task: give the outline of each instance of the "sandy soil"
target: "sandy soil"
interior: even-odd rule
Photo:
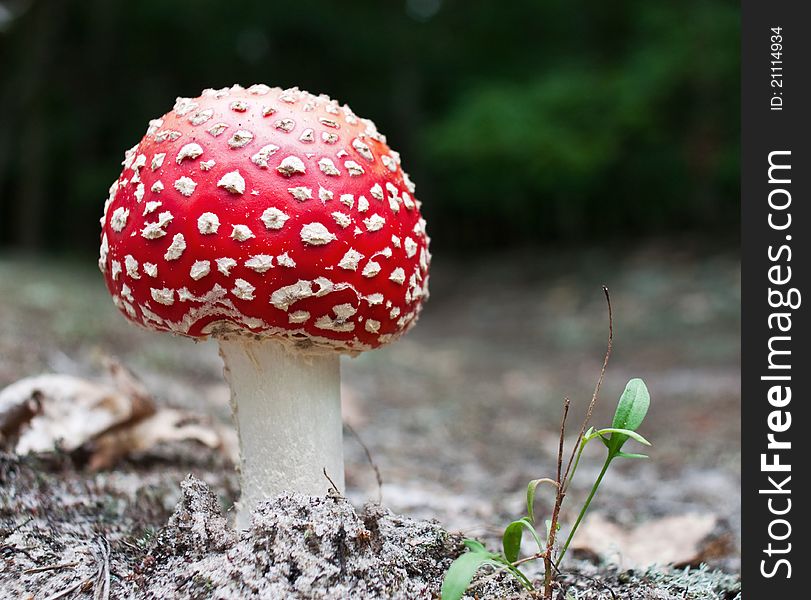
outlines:
[[[438,259],[432,270],[432,297],[418,326],[397,345],[344,362],[345,417],[368,447],[383,477],[383,505],[414,520],[437,519],[446,531],[477,537],[496,548],[498,528],[521,515],[526,481],[552,473],[561,399],[572,397],[574,418],[583,411],[598,373],[604,347],[606,323],[601,283],[610,286],[615,310],[615,349],[595,423],[606,424],[627,378],[643,376],[654,400],[642,433],[655,444],[650,461],[621,463],[609,476],[593,508],[626,528],[663,515],[706,513],[718,516],[732,533],[733,543],[710,564],[734,574],[739,568],[740,511],[739,488],[739,263],[735,255],[682,242],[639,250],[606,249],[511,254],[472,264]],[[58,455],[35,465],[6,456],[1,541],[5,563],[21,570],[78,561],[88,573],[71,568],[32,574],[28,583],[45,586],[33,597],[44,598],[96,573],[108,545],[113,581],[133,581],[134,570],[154,549],[155,532],[165,525],[181,499],[180,484],[189,472],[208,483],[226,512],[236,497],[236,481],[225,457],[169,445],[130,459],[113,470],[91,475]],[[202,344],[137,330],[116,313],[93,266],[0,256],[0,386],[25,376],[50,371],[98,377],[104,355],[116,355],[139,375],[162,404],[190,409],[229,423],[227,394],[214,344]],[[619,590],[644,575],[575,561],[560,582],[593,590],[578,598],[612,597],[585,574]],[[348,498],[356,508],[379,495],[375,477],[358,442],[346,435]],[[736,583],[694,573],[679,584],[646,573],[647,598],[669,598],[668,586],[723,590],[696,597],[734,598]],[[599,467],[600,453],[589,455],[569,493],[576,505]],[[64,514],[56,509],[49,530],[40,531],[41,514],[55,489],[73,499]],[[9,493],[10,473],[26,484]],[[186,597],[222,597],[183,590]],[[73,534],[64,533],[83,514]],[[27,547],[28,559],[14,550]],[[25,510],[36,518],[26,525]]]

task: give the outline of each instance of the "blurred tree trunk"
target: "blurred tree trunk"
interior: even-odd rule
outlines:
[[[75,111],[75,117],[81,125],[82,134],[71,141],[70,172],[79,172],[83,167],[88,168],[89,159],[97,163],[104,155],[103,128],[109,125],[106,108],[86,101],[88,87],[97,88],[108,82],[116,81],[116,50],[117,22],[120,16],[128,7],[125,3],[106,0],[82,0],[82,18],[88,23],[87,28],[92,34],[81,47],[72,48],[72,59],[80,63],[92,74],[79,78],[71,78],[65,82],[65,90]],[[88,247],[88,240],[100,236],[98,221],[108,188],[102,185],[90,200],[83,197],[75,198],[75,206],[79,207],[78,217],[63,210],[58,237],[73,248]],[[78,195],[85,196],[89,193],[84,185],[78,188]],[[93,212],[93,206],[98,207],[97,212]],[[89,211],[92,217],[87,219]]]
[[[9,179],[11,155],[11,143],[13,132],[13,123],[10,117],[13,100],[9,87],[4,86],[0,91],[0,114],[5,115],[0,123],[0,244],[8,234],[8,230],[4,225],[11,216],[9,186]]]
[[[37,250],[43,246],[47,197],[47,183],[50,171],[50,162],[48,154],[48,132],[46,97],[45,88],[52,63],[53,52],[60,47],[56,41],[64,12],[64,0],[48,0],[37,3],[25,17],[28,21],[19,46],[20,66],[18,94],[21,119],[19,141],[20,176],[16,201],[18,207],[16,232],[16,242],[25,250]]]
[[[12,58],[14,54],[10,49],[14,46],[10,40],[12,36],[7,32],[11,29],[13,20],[19,18],[20,14],[12,11],[10,19],[6,24],[6,29],[1,31],[5,37],[0,39],[0,65],[3,65],[4,71],[0,71],[0,243],[5,241],[10,232],[11,228],[9,223],[14,212],[10,194],[13,159],[12,147],[16,132],[16,120],[14,116],[18,108],[18,100],[15,94],[16,88],[14,79],[16,75]]]

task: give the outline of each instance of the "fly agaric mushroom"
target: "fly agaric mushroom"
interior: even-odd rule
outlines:
[[[329,488],[323,469],[343,492],[343,470],[339,356],[377,348],[398,338],[414,324],[428,293],[429,242],[412,183],[375,125],[325,96],[256,85],[204,91],[199,98],[178,98],[173,110],[151,123],[142,141],[126,153],[121,176],[111,187],[104,211],[99,265],[114,302],[128,319],[147,328],[198,339],[215,338],[219,345],[240,439],[242,494],[236,523],[245,527],[255,503],[286,490],[320,495]]]

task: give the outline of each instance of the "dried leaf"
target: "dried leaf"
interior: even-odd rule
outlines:
[[[6,403],[2,403],[2,396],[0,396],[0,438],[0,447],[9,448],[16,445],[19,439],[20,432],[33,418],[42,411],[41,394],[36,391],[27,398],[24,398],[20,401],[14,401]]]
[[[215,449],[228,449],[228,440],[200,417],[181,410],[165,408],[134,423],[127,423],[104,432],[88,443],[85,447],[90,457],[88,463],[89,468],[96,470],[110,467],[123,457],[138,452],[145,452],[163,442],[191,440]]]
[[[70,375],[48,374],[22,379],[0,391],[0,428],[3,444],[19,454],[48,452],[57,447],[69,452],[78,448],[88,440],[114,426],[125,422],[137,420],[154,412],[154,403],[138,381],[118,363],[110,363],[114,385],[90,381]]]
[[[232,428],[217,427],[197,416],[184,411],[165,408],[157,410],[149,392],[135,376],[117,361],[109,359],[107,365],[112,383],[95,382],[68,375],[49,374],[23,379],[0,391],[0,444],[19,454],[52,452],[56,447],[73,454],[75,460],[85,462],[93,470],[110,468],[123,457],[149,450],[160,443],[183,440],[191,440],[221,450],[234,460],[238,458],[238,441]]]
[[[601,559],[617,564],[622,568],[643,568],[653,564],[682,566],[694,565],[729,551],[730,538],[727,532],[718,533],[719,519],[713,514],[691,514],[665,517],[644,522],[630,529],[609,521],[599,513],[594,513],[581,526],[572,544],[572,550],[598,555]]]

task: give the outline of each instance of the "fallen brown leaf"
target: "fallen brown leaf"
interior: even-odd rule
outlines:
[[[164,408],[151,415],[131,424],[127,424],[105,431],[85,446],[90,455],[88,462],[89,468],[96,470],[110,467],[123,457],[138,452],[144,452],[163,442],[189,440],[198,442],[210,448],[222,448],[224,444],[221,435],[201,418],[184,411]]]
[[[665,517],[643,522],[631,528],[624,527],[607,520],[601,513],[594,513],[585,520],[572,543],[572,550],[599,556],[602,559],[616,564],[622,568],[643,568],[653,564],[682,566],[696,565],[709,559],[722,556],[730,550],[731,538],[727,532],[718,533],[719,519],[713,514],[690,514]]]
[[[238,455],[238,442],[232,429],[215,426],[202,417],[185,411],[167,408],[157,408],[150,394],[139,380],[121,364],[109,359],[107,365],[111,378],[110,382],[96,382],[68,375],[50,374],[22,379],[0,391],[0,446],[20,454],[52,452],[56,448],[72,454],[75,460],[94,470],[110,468],[124,457],[147,451],[161,443],[184,440],[190,440],[222,451],[234,460]]]
[[[151,398],[137,379],[117,362],[110,361],[108,365],[113,383],[96,382],[69,375],[49,374],[26,378],[12,384],[0,391],[0,444],[19,454],[51,452],[57,447],[69,452],[77,449],[89,439],[118,424],[137,420],[155,412],[155,407]]]

